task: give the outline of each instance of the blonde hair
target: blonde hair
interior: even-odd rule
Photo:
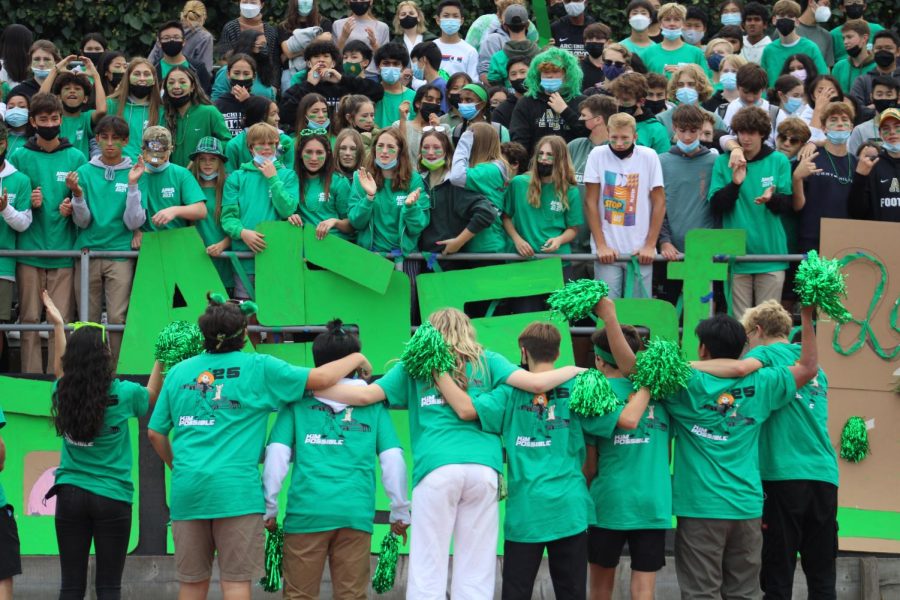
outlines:
[[[246,143],[251,149],[253,145],[261,143],[273,143],[278,144],[279,140],[279,131],[273,126],[264,122],[253,124],[247,131],[246,136]]]
[[[396,5],[395,14],[393,21],[394,32],[398,35],[403,35],[404,31],[400,24],[399,12],[403,7],[410,6],[414,8],[418,16],[418,24],[415,31],[419,34],[425,33],[426,27],[424,14],[418,3],[413,0],[403,0]]]
[[[800,5],[793,0],[778,0],[774,5],[772,9],[772,14],[776,17],[799,18],[802,13],[802,9]]]
[[[466,371],[467,365],[472,364],[472,375],[474,379],[483,368],[484,348],[478,343],[476,331],[469,317],[459,310],[454,308],[444,308],[436,311],[429,316],[429,321],[442,335],[444,339],[450,346],[456,362],[456,370],[453,376],[454,381],[464,389],[468,387],[468,379]]]
[[[348,177],[352,180],[353,172],[347,172],[341,164],[337,154],[341,145],[346,137],[352,138],[356,146],[356,154],[357,158],[356,169],[362,166],[366,156],[366,150],[364,141],[360,133],[352,128],[346,128],[341,130],[335,138],[334,147],[334,154],[335,170]]]
[[[568,192],[570,187],[577,185],[574,168],[568,150],[566,142],[562,137],[554,135],[542,137],[535,145],[535,151],[532,157],[530,168],[530,179],[527,191],[527,203],[534,208],[541,208],[541,191],[543,183],[538,173],[538,153],[543,145],[549,144],[553,155],[553,166],[551,178],[555,195],[565,211],[569,211]]]
[[[199,0],[188,0],[185,4],[180,14],[180,20],[184,23],[188,23],[191,27],[198,28],[203,27],[204,23],[207,18],[207,10],[203,2]]]
[[[499,135],[494,127],[488,123],[474,123],[468,128],[473,134],[473,140],[469,164],[470,167],[486,162],[490,162],[501,161],[506,162],[501,152],[501,145]]]
[[[790,314],[777,300],[770,299],[754,307],[747,309],[740,320],[745,330],[749,333],[759,327],[764,337],[772,339],[789,337],[793,324],[793,320]]]
[[[719,46],[726,46],[728,51],[725,56],[729,55],[734,53],[733,48],[731,42],[723,38],[714,38],[707,43],[705,50],[705,56],[708,58],[713,54],[716,47]],[[724,61],[724,55],[723,58]]]
[[[662,5],[657,12],[657,21],[661,22],[663,18],[670,16],[674,13],[674,15],[682,20],[686,19],[687,9],[682,5],[674,2],[670,2]]]
[[[728,66],[733,66],[736,70],[747,64],[748,62],[744,57],[738,54],[729,54],[724,56],[720,65],[720,72],[723,67]]]
[[[623,56],[623,60],[627,63],[626,67],[630,67],[630,64],[632,56],[632,52],[626,47],[616,42],[611,43],[607,43],[604,47],[604,53],[609,50],[619,52]]]
[[[616,113],[607,120],[607,130],[629,128],[636,133],[636,122],[633,116],[625,113]]]
[[[688,64],[681,67],[674,72],[668,84],[667,91],[667,99],[674,102],[676,99],[676,91],[682,75],[687,74],[692,76],[696,82],[696,87],[699,97],[698,102],[703,102],[710,98],[713,92],[713,88],[705,72],[699,65],[693,64]]]

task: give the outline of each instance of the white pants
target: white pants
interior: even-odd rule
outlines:
[[[449,549],[452,536],[454,544],[453,570],[450,595],[453,600],[491,600],[494,596],[498,525],[497,472],[490,467],[476,464],[454,464],[437,468],[421,480],[412,491],[412,505],[411,534],[407,596],[407,600],[446,600]]]

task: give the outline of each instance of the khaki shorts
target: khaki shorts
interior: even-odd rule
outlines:
[[[13,291],[14,283],[11,281],[4,279],[0,279],[0,322],[7,322],[12,320]]]
[[[176,572],[178,581],[186,583],[202,582],[211,579],[213,560],[217,554],[221,580],[235,582],[252,581],[264,575],[264,527],[261,513],[227,518],[188,520],[176,520],[171,523],[175,547]]]

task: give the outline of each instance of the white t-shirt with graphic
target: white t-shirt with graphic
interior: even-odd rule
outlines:
[[[592,183],[600,184],[599,211],[603,234],[607,245],[618,253],[631,255],[643,246],[648,236],[652,206],[650,199],[651,189],[664,186],[661,165],[657,154],[653,149],[635,145],[633,154],[623,161],[614,155],[607,145],[595,147],[588,156],[583,179],[585,184]],[[591,237],[591,250],[596,253],[596,241]]]
[[[473,81],[478,81],[478,52],[473,46],[462,40],[456,43],[445,43],[439,38],[434,41],[441,51],[442,55],[441,69],[445,70],[451,76],[456,73],[461,72],[465,72],[471,77]]]

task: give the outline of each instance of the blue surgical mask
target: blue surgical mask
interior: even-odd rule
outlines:
[[[401,74],[401,67],[391,67],[385,66],[380,68],[381,79],[386,83],[390,85],[395,83],[400,80]]]
[[[167,169],[171,163],[168,161],[160,165],[154,165],[146,161],[144,162],[146,170],[150,173],[159,173]]]
[[[697,150],[700,146],[700,142],[699,138],[690,144],[686,144],[679,140],[676,141],[676,144],[679,150],[686,154],[691,154]]]
[[[704,35],[705,32],[691,29],[683,31],[683,37],[686,42],[693,45],[700,43]]]
[[[411,63],[411,69],[414,79],[425,80],[425,74],[424,69],[416,62]]]
[[[49,75],[50,71],[49,69],[40,69],[32,68],[33,77],[37,80],[42,80],[46,79]]]
[[[714,53],[707,58],[707,62],[711,70],[715,72],[719,71],[724,56],[718,53]]]
[[[549,93],[553,93],[558,91],[562,86],[563,81],[559,78],[541,78],[541,86],[545,92]]]
[[[330,125],[330,119],[326,119],[324,123],[320,124],[311,120],[307,119],[307,128],[314,130],[320,130],[325,129],[327,130]]]
[[[893,144],[886,141],[882,141],[881,145],[883,150],[887,152],[894,153],[900,153],[900,143],[896,144]]]
[[[28,122],[29,113],[27,108],[14,107],[7,110],[5,117],[5,120],[8,125],[12,127],[20,127],[24,125]]]
[[[783,109],[789,114],[793,114],[802,107],[803,103],[803,99],[798,97],[790,97],[784,102]]]
[[[724,90],[732,91],[737,88],[736,73],[731,72],[727,72],[720,75],[720,82]]]
[[[847,130],[842,131],[832,130],[827,130],[826,133],[826,137],[831,144],[840,145],[846,144],[852,132]]]
[[[313,0],[298,0],[298,12],[301,16],[305,16],[309,15],[312,11],[314,5]]]
[[[614,80],[625,72],[625,67],[621,67],[613,64],[609,65],[604,64],[602,68],[603,73],[605,78],[610,81]]]
[[[721,15],[720,21],[723,26],[740,26],[742,23],[742,18],[740,13],[726,13]]]
[[[385,163],[380,160],[381,159],[376,158],[374,162],[380,168],[384,170],[388,170],[396,168],[398,161],[396,158],[391,159],[389,162]]]
[[[676,40],[682,36],[682,28],[676,29],[661,29],[661,33],[666,40]]]
[[[459,30],[462,24],[460,19],[450,18],[440,18],[440,27],[442,32],[450,36],[456,34]]]
[[[699,96],[698,92],[694,88],[686,87],[676,89],[676,98],[680,104],[693,104],[697,103]]]
[[[263,165],[266,161],[271,160],[267,157],[263,156],[259,154],[254,153],[253,156],[253,162],[258,166],[259,166]]]
[[[209,174],[203,173],[199,173],[201,179],[205,181],[212,181],[217,180],[219,175],[218,170],[214,172]]]
[[[466,120],[470,120],[476,116],[478,112],[477,104],[471,103],[460,103],[457,108],[460,115]]]

